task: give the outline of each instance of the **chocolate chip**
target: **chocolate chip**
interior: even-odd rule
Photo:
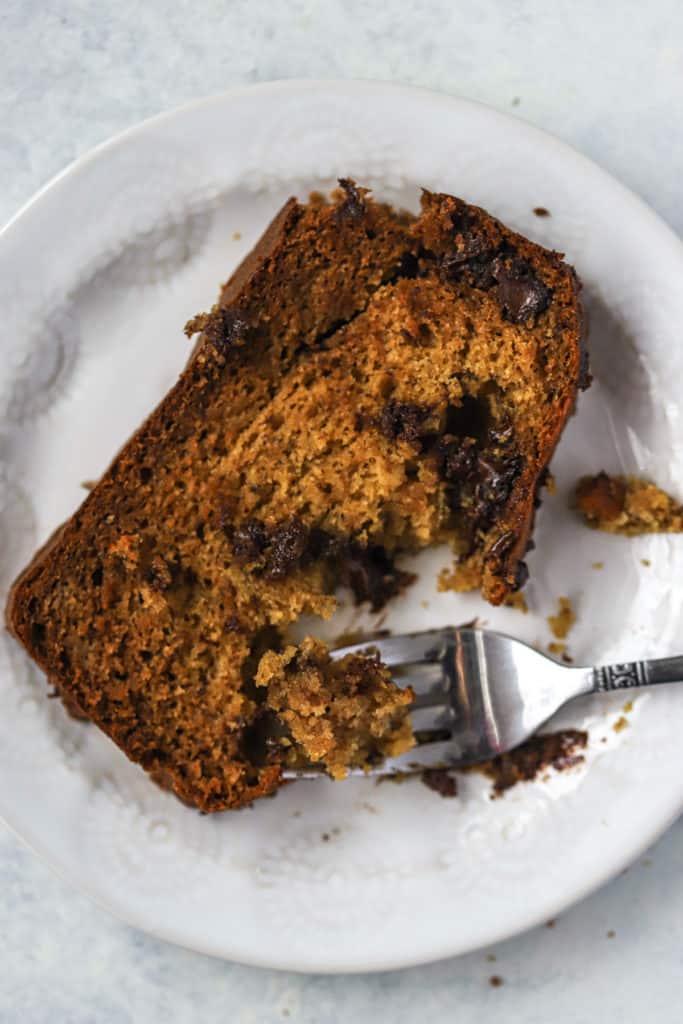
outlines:
[[[185,327],[185,332],[189,337],[196,333],[201,331],[206,339],[220,354],[225,356],[238,342],[244,341],[249,330],[249,325],[239,310],[232,308],[215,307],[211,312],[198,315],[188,322]]]
[[[490,548],[489,555],[492,558],[501,559],[507,556],[507,555],[517,541],[518,536],[516,532],[512,530],[508,530],[503,533]]]
[[[238,341],[245,339],[249,329],[247,322],[238,311],[230,309],[220,310],[220,323],[216,323],[216,331],[207,333],[207,337],[220,353],[225,355]]]
[[[401,257],[396,272],[396,278],[414,279],[418,277],[420,273],[419,257],[415,254],[410,252],[405,252]]]
[[[350,179],[342,178],[337,180],[346,195],[338,209],[338,217],[345,220],[356,221],[360,220],[363,216],[365,212],[365,204],[362,191],[358,189],[354,181]]]
[[[45,654],[46,632],[46,627],[42,622],[33,621],[30,628],[31,644],[32,648],[42,654]]]
[[[487,563],[492,563],[491,568],[496,569],[500,568],[518,539],[518,535],[515,531],[509,530],[503,533],[494,543],[489,550],[485,559]]]
[[[522,462],[520,457],[516,456],[502,463],[497,462],[480,455],[477,461],[477,468],[480,480],[476,493],[478,501],[483,505],[496,509],[506,502],[509,497],[513,484],[521,470]]]
[[[463,262],[492,252],[492,246],[486,235],[479,227],[477,215],[468,208],[451,214],[451,222],[454,228],[456,249],[448,253],[446,259],[450,260],[453,266]]]
[[[463,235],[471,231],[477,225],[477,217],[473,209],[464,204],[461,207],[453,211],[450,215],[450,221],[456,235]]]
[[[233,545],[236,557],[243,562],[252,562],[261,559],[254,571],[262,571],[267,578],[280,579],[299,568],[312,562],[322,562],[328,566],[333,579],[351,589],[358,603],[369,601],[373,611],[377,611],[393,596],[415,580],[414,575],[398,569],[385,549],[378,545],[365,546],[317,527],[310,528],[299,519],[291,519],[269,530],[259,519],[251,519],[242,524],[233,534]]]
[[[520,560],[515,568],[513,590],[521,590],[529,579],[529,571],[526,562]]]
[[[276,527],[270,536],[270,546],[266,561],[266,575],[273,579],[284,577],[301,563],[306,553],[309,536],[309,529],[301,520],[292,519]]]
[[[509,530],[501,535],[491,547],[485,557],[486,564],[494,574],[499,575],[505,571],[505,563],[518,540],[518,535],[515,531]],[[514,566],[514,573],[512,583],[512,590],[516,591],[522,588],[528,580],[529,576],[528,568],[525,562],[520,560]]]
[[[504,448],[510,445],[513,438],[513,429],[511,425],[507,424],[499,424],[490,428],[487,433],[487,438],[491,445],[500,448]]]
[[[493,262],[491,269],[498,283],[495,289],[496,298],[501,308],[504,318],[513,323],[521,323],[542,312],[549,306],[551,294],[545,285],[534,273],[528,263],[516,257],[510,258],[499,256]]]
[[[225,628],[227,632],[238,632],[242,629],[242,624],[237,616],[233,614],[227,619],[225,624]]]
[[[481,251],[477,252],[473,244],[469,242],[467,250],[452,250],[442,257],[439,266],[441,277],[447,282],[456,282],[465,276],[474,287],[484,290],[490,289],[496,282],[492,269],[492,259],[493,251],[487,247],[482,247]]]
[[[463,425],[463,429],[476,424],[480,440],[470,436],[460,437],[447,434],[439,439],[435,446],[437,467],[440,476],[447,484],[445,497],[451,511],[465,510],[474,532],[481,530],[487,530],[492,524],[501,507],[508,501],[513,486],[523,467],[523,458],[513,453],[514,434],[511,427],[502,424],[492,427],[474,419],[470,415]]]
[[[390,401],[385,406],[380,416],[380,428],[385,437],[392,441],[400,439],[405,440],[414,445],[419,445],[421,440],[421,426],[429,414],[429,410],[416,404],[407,402]]]
[[[342,555],[339,565],[340,582],[351,589],[358,604],[369,601],[372,611],[379,611],[390,598],[397,594],[415,579],[414,575],[398,569],[384,548],[377,545],[366,547],[351,543]]]
[[[446,438],[440,438],[437,447],[437,457],[440,475],[448,482],[455,482],[469,479],[475,470],[476,464],[476,443],[473,438],[455,439]]]
[[[245,563],[258,559],[265,549],[267,542],[267,533],[263,522],[257,518],[248,519],[236,529],[233,536],[233,547],[236,559],[240,562]]]

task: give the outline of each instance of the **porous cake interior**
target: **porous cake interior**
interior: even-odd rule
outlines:
[[[422,216],[413,225],[348,182],[334,204],[287,205],[253,257],[226,286],[218,306],[189,325],[202,336],[192,361],[176,387],[124,450],[69,524],[17,582],[8,619],[58,688],[139,762],[186,800],[209,811],[240,805],[275,788],[283,764],[321,763],[334,775],[410,748],[409,692],[398,689],[375,659],[357,657],[334,663],[318,641],[287,645],[286,628],[303,613],[331,616],[339,584],[376,609],[411,581],[396,562],[400,555],[446,540],[459,559],[445,586],[478,587],[496,604],[523,582],[534,502],[548,458],[576,394],[579,369],[576,281],[560,259],[511,235],[484,214],[449,197],[425,195]]]

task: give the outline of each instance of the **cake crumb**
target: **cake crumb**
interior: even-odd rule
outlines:
[[[607,931],[607,938],[611,938],[610,939],[615,937],[616,933],[613,929],[611,929]]]
[[[574,663],[574,659],[575,658],[571,657],[566,651],[561,653],[561,660],[566,664],[570,665]]]
[[[330,840],[330,834],[326,832],[322,833],[321,838],[323,842],[329,842]]]
[[[540,777],[550,769],[561,771],[581,764],[585,759],[582,751],[587,747],[588,734],[585,730],[567,729],[553,733],[537,734],[517,748],[507,753],[499,755],[487,762],[475,765],[466,770],[483,774],[493,781],[491,798],[497,798],[513,786],[522,781],[531,781]]]
[[[649,559],[645,558],[641,558],[641,564],[645,567],[649,567],[651,566],[651,562]]]
[[[612,727],[615,733],[619,733],[628,726],[628,722],[626,718],[622,715],[614,722]]]
[[[516,96],[512,98],[511,103],[512,106],[515,107],[519,106],[521,101],[520,97]]]
[[[446,591],[467,592],[479,589],[481,578],[481,568],[478,564],[468,561],[457,563],[451,570],[445,568],[440,571],[437,581],[437,591],[442,592]]]
[[[545,926],[549,929],[553,929],[557,923],[555,918],[554,918],[547,921]]]
[[[566,643],[553,641],[548,644],[548,648],[549,652],[555,655],[561,655],[565,654],[566,650]]]
[[[596,561],[591,564],[591,567],[596,570],[601,570],[605,564],[601,561]]]
[[[424,770],[421,775],[421,780],[425,786],[437,793],[444,798],[453,798],[457,796],[457,776],[447,769],[433,768]]]
[[[492,975],[489,979],[489,983],[492,987],[496,988],[500,987],[504,984],[504,980],[501,976],[497,975]]]
[[[624,704],[622,709],[624,713],[630,713],[633,709],[634,704],[633,700],[629,700]]]
[[[232,239],[236,241],[241,240],[242,236],[241,232],[239,231],[233,231],[232,235]]]
[[[556,639],[564,641],[577,619],[569,598],[561,595],[558,599],[558,610],[556,614],[547,617],[551,630]]]
[[[287,728],[292,753],[287,762],[296,768],[302,761],[322,764],[333,778],[344,778],[349,767],[375,763],[378,757],[394,757],[412,748],[415,744],[408,709],[413,697],[410,688],[394,688],[388,668],[377,660],[362,653],[350,653],[336,661],[330,658],[327,648],[319,641],[307,638],[297,647],[289,646],[280,652],[268,650],[261,656],[255,676],[255,686],[268,689],[264,705],[276,713]],[[324,716],[320,714],[321,705],[325,710]]]
[[[522,591],[517,591],[507,595],[504,601],[505,606],[519,611],[523,614],[528,614],[528,604]]]
[[[89,492],[93,490],[97,485],[97,480],[83,480],[80,486],[84,489]]]
[[[603,471],[594,476],[583,476],[575,487],[572,501],[588,526],[607,532],[635,536],[650,533],[674,533],[683,532],[683,507],[671,496],[651,482],[634,476],[609,475]]]
[[[491,963],[496,962],[496,958],[495,954],[491,953],[486,954],[486,960]]]
[[[544,207],[540,206],[534,208],[533,213],[538,217],[545,218],[551,216],[550,211]]]
[[[550,471],[546,471],[544,486],[547,493],[551,496],[557,494],[557,487],[556,480],[554,476]]]

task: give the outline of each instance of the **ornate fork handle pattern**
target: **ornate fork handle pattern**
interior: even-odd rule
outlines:
[[[683,682],[683,656],[646,661],[641,661],[604,666],[599,666],[593,670],[593,692],[606,692],[664,683]]]

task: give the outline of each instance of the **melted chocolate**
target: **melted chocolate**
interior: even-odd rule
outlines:
[[[394,441],[400,439],[405,440],[414,445],[420,446],[422,438],[421,429],[422,425],[429,414],[429,409],[413,403],[389,401],[384,408],[379,419],[380,430],[387,439]]]
[[[365,213],[365,204],[362,193],[351,179],[338,179],[338,183],[345,193],[345,197],[338,209],[338,214],[339,218],[353,221],[359,221]]]
[[[272,579],[279,579],[288,575],[303,563],[308,553],[309,529],[301,520],[293,518],[276,527],[270,535],[270,547],[266,558],[265,575]]]
[[[536,276],[528,263],[516,257],[509,259],[499,256],[493,261],[492,271],[497,283],[495,290],[495,296],[501,308],[504,318],[513,323],[522,323],[544,311],[550,303],[551,293],[542,281]]]
[[[233,548],[237,562],[244,563],[255,561],[261,556],[268,542],[267,532],[264,523],[256,517],[246,521],[235,530],[233,537]]]

